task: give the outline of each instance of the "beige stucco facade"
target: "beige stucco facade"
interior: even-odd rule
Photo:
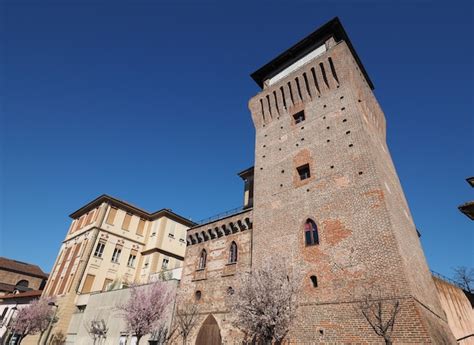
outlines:
[[[166,209],[149,213],[130,204],[103,194],[71,215],[72,221],[65,239],[59,249],[58,255],[43,295],[56,298],[59,319],[52,332],[53,336],[59,332],[71,338],[72,334],[68,334],[69,324],[74,313],[87,309],[90,295],[127,286],[134,283],[141,284],[147,283],[158,272],[181,268],[186,248],[186,230],[195,223]],[[27,337],[23,343],[36,343],[35,337]]]
[[[116,308],[117,304],[130,298],[130,288],[123,289],[96,293],[91,293],[88,299],[88,304],[86,309],[82,311],[77,310],[73,314],[69,325],[68,334],[68,344],[83,345],[88,345],[92,343],[92,339],[87,330],[86,326],[93,320],[99,321],[103,321],[107,328],[107,333],[105,338],[101,340],[101,345],[116,345],[120,343],[121,339],[127,339],[127,345],[132,340],[132,336],[126,333],[126,325],[122,317]],[[169,292],[173,298],[176,293],[178,282],[177,280],[170,280],[165,282]],[[170,328],[171,319],[174,306],[174,303],[170,303],[166,312],[166,317],[163,317],[166,323],[165,327]],[[151,335],[146,335],[142,340],[141,344],[147,344]],[[146,284],[137,288],[146,288]]]

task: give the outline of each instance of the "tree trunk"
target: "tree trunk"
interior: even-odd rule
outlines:
[[[392,345],[392,342],[390,338],[384,338],[385,342],[386,345]]]

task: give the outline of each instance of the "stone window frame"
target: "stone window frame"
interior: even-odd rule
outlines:
[[[238,247],[236,242],[234,241],[232,241],[230,246],[229,249],[229,257],[228,264],[236,264],[238,260]]]
[[[316,222],[311,218],[307,218],[304,223],[303,226],[304,238],[305,246],[309,246],[318,245],[320,244],[319,234],[319,230]],[[308,225],[315,225],[310,228],[309,229]]]
[[[198,270],[204,270],[206,268],[207,260],[207,251],[204,249],[202,249],[199,257],[198,268]]]

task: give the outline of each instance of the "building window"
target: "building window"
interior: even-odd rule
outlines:
[[[310,169],[309,164],[305,164],[305,165],[298,167],[297,169],[300,179],[300,180],[304,180],[310,178]]]
[[[0,317],[0,321],[4,320],[5,317],[9,309],[7,306],[3,311]]]
[[[169,262],[169,258],[168,257],[164,257],[162,264],[162,268],[165,269],[169,268],[168,267]]]
[[[92,287],[95,279],[95,275],[87,274],[81,292],[84,293],[88,293],[92,291]]]
[[[94,254],[95,257],[101,258],[105,247],[105,243],[103,242],[99,242],[96,247]]]
[[[135,267],[136,255],[135,253],[131,253],[129,256],[127,264],[127,266],[132,267],[132,268]]]
[[[113,225],[116,216],[117,210],[118,209],[114,207],[110,207],[110,208],[106,221],[107,224]]]
[[[199,290],[198,289],[195,293],[195,299],[198,301],[201,299],[202,295],[201,291]]]
[[[319,244],[319,239],[317,226],[315,222],[311,219],[307,219],[304,225],[305,240],[306,246],[315,245]]]
[[[123,221],[122,225],[122,229],[125,230],[129,230],[130,222],[131,222],[132,214],[130,213],[126,213],[126,214]]]
[[[294,123],[297,124],[303,122],[305,120],[305,116],[304,111],[301,111],[293,115]]]
[[[310,278],[312,286],[315,287],[319,286],[318,285],[317,277],[314,275],[313,274]]]
[[[21,280],[17,282],[15,288],[20,288],[21,290],[21,288],[25,289],[28,288],[29,284],[29,281],[25,280]]]
[[[104,281],[104,282],[103,286],[102,291],[108,291],[110,285],[112,284],[113,280],[111,279],[106,278]]]
[[[199,262],[198,269],[201,270],[205,269],[206,265],[207,255],[207,253],[205,249],[203,249],[199,258]]]
[[[237,261],[237,257],[238,251],[237,244],[233,241],[231,244],[229,254],[229,263],[236,263]]]
[[[121,252],[122,251],[122,247],[120,246],[116,246],[116,248],[115,248],[112,256],[112,260],[111,261],[115,263],[118,263]]]
[[[137,229],[137,232],[136,233],[141,236],[143,235],[145,225],[146,221],[145,219],[141,218],[139,221]]]

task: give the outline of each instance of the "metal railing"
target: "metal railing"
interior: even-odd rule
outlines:
[[[222,212],[210,217],[195,222],[199,225],[205,224],[208,223],[219,220],[238,213],[244,210],[245,210],[244,206],[240,206],[240,207],[235,208]]]
[[[432,270],[430,270],[433,275],[438,278],[445,281],[462,289],[463,290],[465,290],[465,288],[459,283],[454,280],[443,275],[439,273]]]

